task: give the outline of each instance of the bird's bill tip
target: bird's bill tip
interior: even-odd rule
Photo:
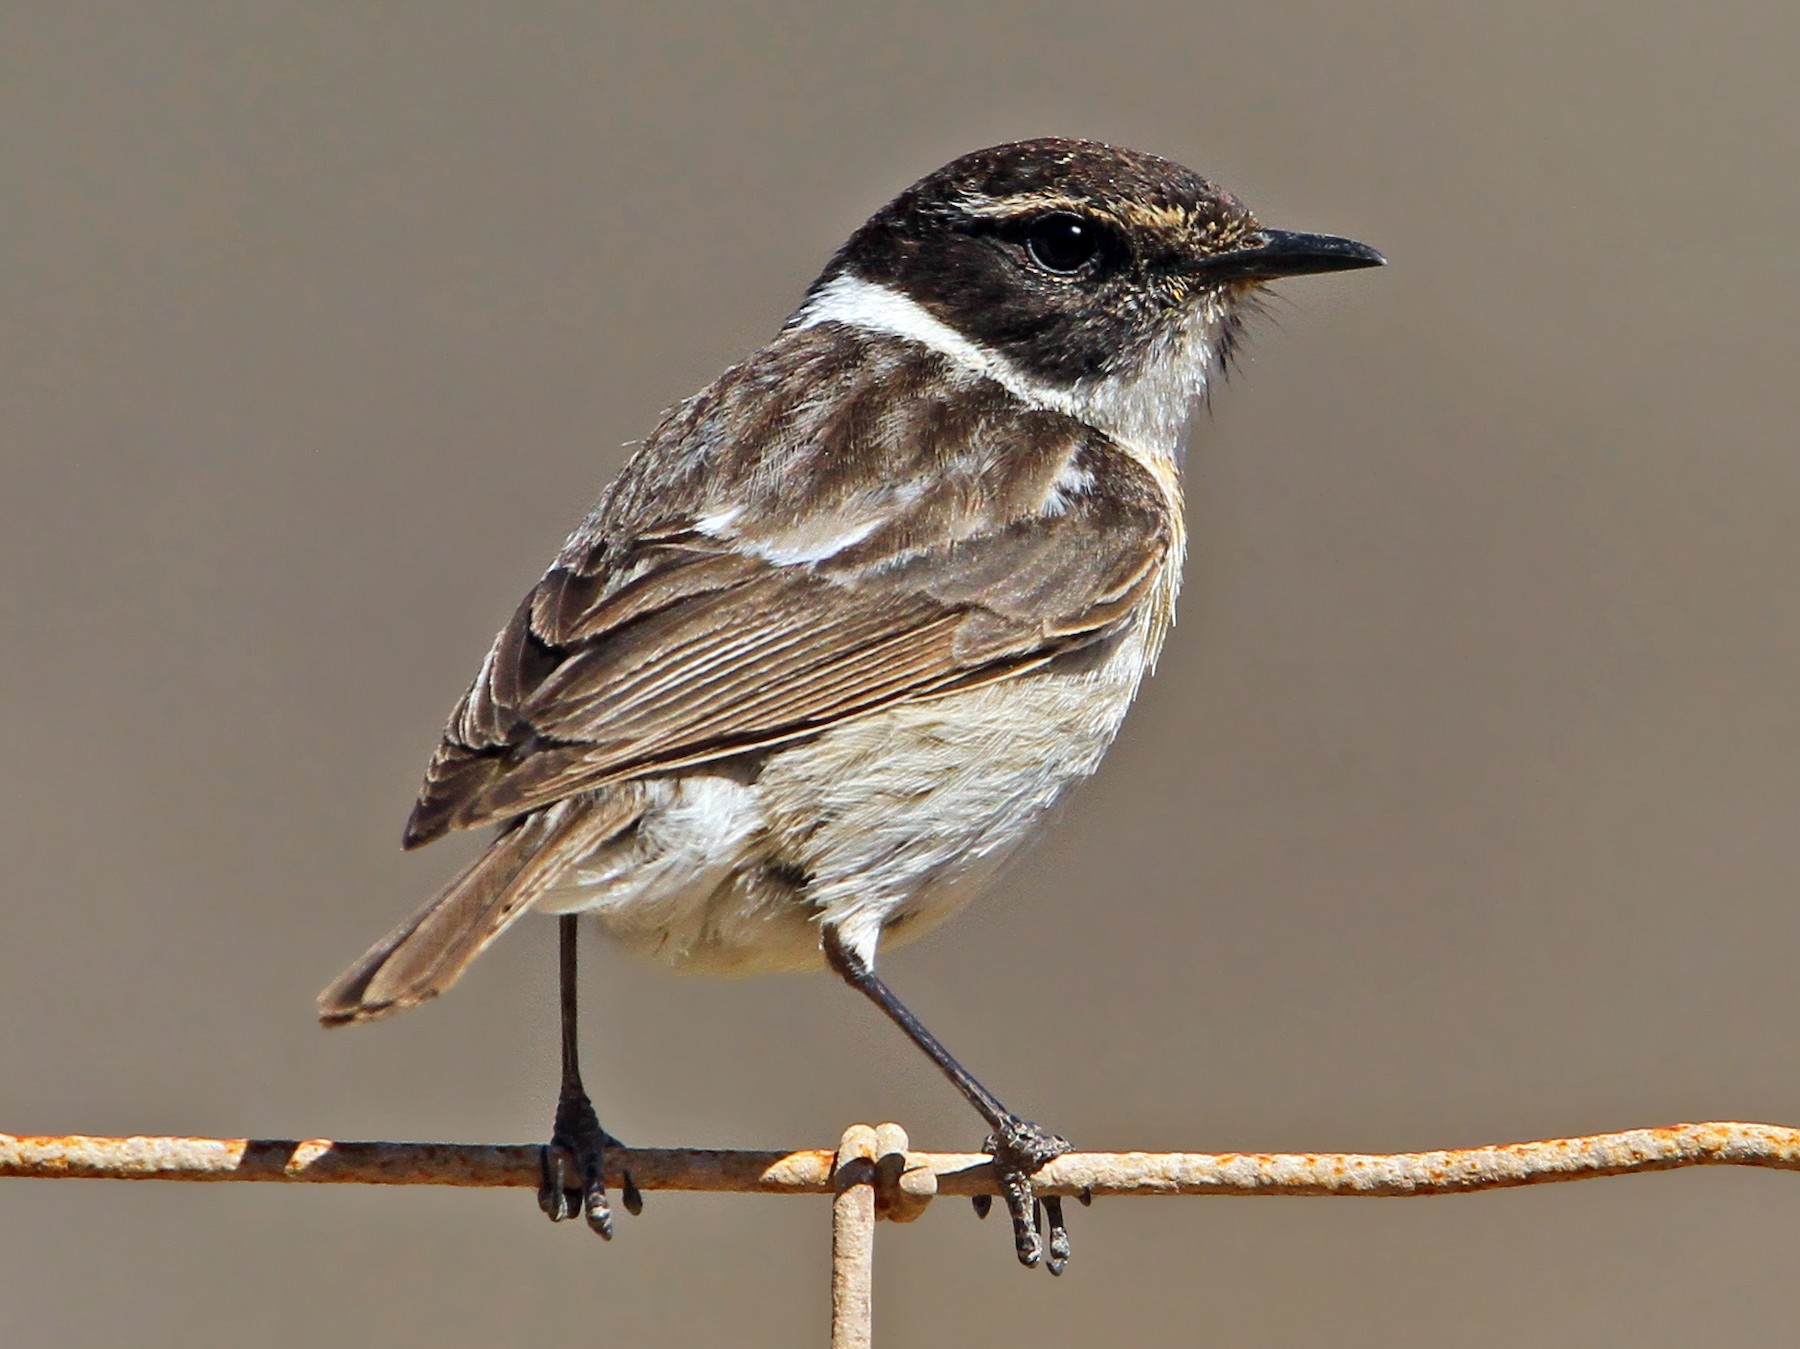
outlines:
[[[1332,235],[1264,229],[1246,237],[1241,246],[1206,259],[1201,269],[1210,275],[1255,280],[1333,272],[1386,265],[1387,259],[1372,247],[1350,239]]]

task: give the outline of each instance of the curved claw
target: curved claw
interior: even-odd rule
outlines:
[[[1012,1224],[1017,1256],[1021,1264],[1029,1268],[1034,1267],[1041,1261],[1043,1244],[1038,1232],[1037,1202],[1034,1197],[1028,1174],[1017,1171],[1010,1171],[999,1176],[1003,1196]]]
[[[643,1207],[643,1198],[629,1172],[624,1172],[622,1176],[621,1195],[624,1206],[628,1212],[634,1216],[641,1214]]]
[[[634,1216],[640,1215],[643,1209],[643,1198],[629,1171],[622,1171],[621,1176],[621,1201],[628,1212]],[[627,1150],[626,1145],[609,1133],[602,1133],[604,1147],[623,1151]]]
[[[604,1239],[610,1241],[613,1235],[613,1219],[603,1185],[597,1175],[583,1190],[583,1214],[589,1228]]]
[[[567,1209],[566,1191],[563,1181],[565,1158],[553,1145],[545,1145],[540,1151],[540,1182],[537,1198],[540,1209],[554,1222],[560,1222],[573,1214]]]
[[[1064,1221],[1061,1197],[1049,1196],[1041,1200],[1039,1230],[1047,1242],[1046,1270],[1053,1276],[1060,1276],[1067,1265],[1071,1251],[1069,1235]]]

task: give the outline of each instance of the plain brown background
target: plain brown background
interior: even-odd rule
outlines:
[[[1026,134],[1081,133],[1164,153],[1219,177],[1280,226],[1351,233],[1390,253],[1387,271],[1293,282],[1193,440],[1189,582],[1173,643],[1108,766],[990,901],[885,967],[918,1010],[1006,1098],[1090,1148],[1387,1149],[1458,1145],[1716,1116],[1800,1122],[1800,712],[1796,10],[1788,3],[1239,4],[661,6],[630,16],[593,4],[9,4],[0,68],[0,845],[7,893],[0,965],[0,1130],[533,1141],[546,1131],[554,1087],[552,924],[521,923],[445,1001],[380,1027],[325,1033],[311,1019],[314,992],[467,855],[467,839],[406,857],[396,843],[425,755],[492,633],[656,413],[772,332],[835,244],[888,195],[960,151]],[[953,1202],[881,1237],[877,1300],[882,1345],[1775,1345],[1794,1337],[1800,1185],[1784,1173],[1704,1171],[1448,1200],[1112,1201],[1075,1214],[1075,1263],[1060,1284],[1014,1266],[1005,1230]],[[0,1342],[46,1345],[810,1345],[824,1342],[828,1212],[821,1201],[657,1195],[611,1246],[542,1221],[527,1193],[12,1182],[0,1187]],[[827,1145],[850,1120],[900,1119],[921,1147],[971,1147],[979,1124],[874,1011],[826,978],[684,981],[603,950],[588,964],[588,1057],[609,1127],[642,1144]]]

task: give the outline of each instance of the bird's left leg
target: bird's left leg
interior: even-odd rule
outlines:
[[[543,1171],[538,1198],[540,1207],[554,1222],[583,1215],[590,1229],[609,1240],[612,1235],[612,1217],[604,1189],[606,1149],[624,1146],[601,1128],[582,1080],[578,1059],[577,990],[578,944],[577,915],[559,916],[559,959],[562,1079],[552,1138],[543,1153]],[[622,1199],[629,1213],[640,1213],[643,1201],[628,1173],[623,1178]]]
[[[983,1148],[994,1157],[994,1169],[1011,1218],[1019,1262],[1031,1268],[1041,1261],[1052,1275],[1063,1272],[1071,1251],[1060,1196],[1035,1197],[1030,1176],[1048,1162],[1072,1148],[1068,1141],[1013,1113],[963,1066],[847,944],[835,924],[822,925],[822,947],[832,969],[881,1009],[941,1070],[988,1123],[992,1131]],[[988,1205],[977,1198],[977,1212],[985,1216]]]

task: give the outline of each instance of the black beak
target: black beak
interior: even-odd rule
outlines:
[[[1348,270],[1385,265],[1386,259],[1377,251],[1362,243],[1336,236],[1265,229],[1245,237],[1240,247],[1208,257],[1197,268],[1207,278],[1258,280]]]

